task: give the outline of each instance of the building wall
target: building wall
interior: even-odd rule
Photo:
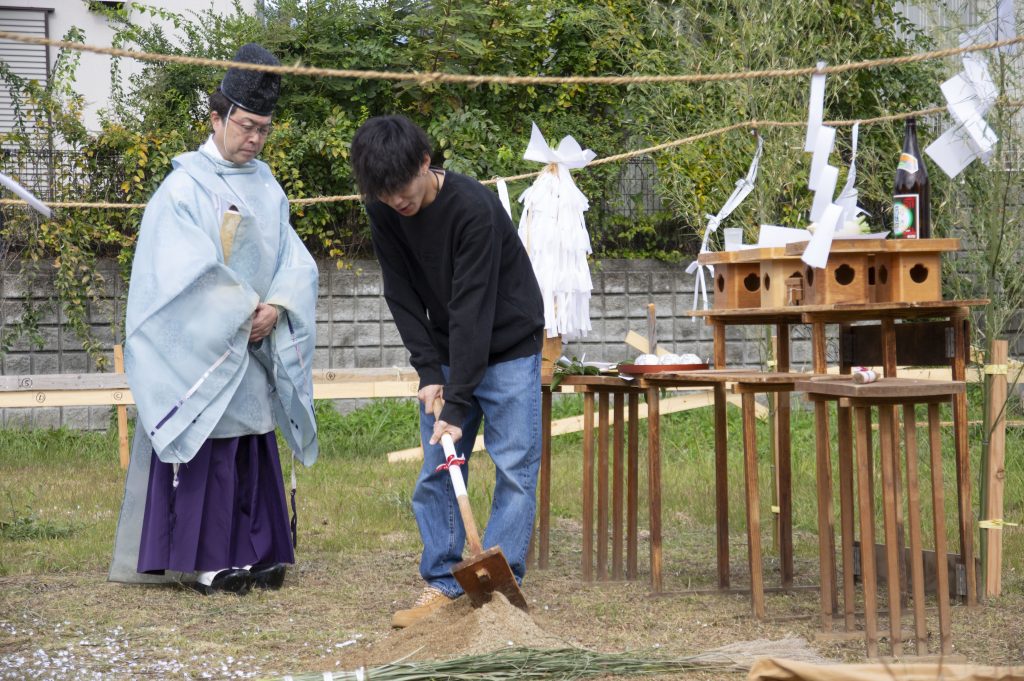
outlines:
[[[693,301],[693,279],[682,266],[652,261],[604,260],[592,266],[594,289],[591,302],[593,330],[585,339],[565,345],[565,354],[590,360],[617,361],[634,358],[638,353],[623,343],[628,330],[647,335],[647,304],[656,303],[658,343],[675,352],[693,352],[705,358],[712,356],[711,330],[703,321],[687,316]],[[375,261],[356,261],[347,269],[338,270],[333,261],[321,262],[315,369],[408,366],[408,358],[383,296],[380,270]],[[43,309],[40,327],[41,348],[34,348],[28,339],[22,340],[0,359],[0,373],[7,376],[61,373],[87,373],[95,370],[72,332],[60,323],[64,320],[56,311]],[[110,423],[110,408],[52,408],[48,409],[0,409],[0,427],[30,426],[105,429]],[[25,300],[43,306],[53,287],[52,270],[34,275],[15,269],[0,273],[0,318],[14,324],[22,313]],[[111,320],[123,318],[124,283],[119,279],[115,264],[107,261],[98,269],[105,279],[105,298],[90,310],[90,321],[97,336],[108,349],[123,339],[119,330],[112,329]],[[728,361],[734,365],[761,366],[765,338],[762,331],[749,326],[729,328]],[[795,369],[810,369],[809,329],[795,326],[793,348]]]
[[[114,33],[103,15],[90,10],[87,4],[81,0],[0,0],[0,17],[8,16],[41,14],[23,10],[37,10],[46,11],[49,38],[62,39],[71,27],[76,26],[84,31],[86,44],[109,47]],[[111,89],[110,80],[110,57],[82,51],[76,89],[86,100],[84,119],[88,129],[99,130],[98,111],[107,105]],[[233,0],[147,0],[145,4],[186,15],[212,8],[221,13],[233,13]],[[123,78],[141,70],[141,63],[130,59],[121,59]],[[263,6],[263,0],[240,0],[244,11],[255,11]],[[49,65],[53,65],[58,51],[52,47],[48,50],[40,48],[38,59],[43,59],[42,53],[48,53]],[[155,20],[148,15],[139,15],[136,10],[130,10],[143,25]],[[175,28],[168,22],[159,22],[171,36]],[[20,32],[14,24],[8,30]],[[38,67],[32,70],[38,72]]]

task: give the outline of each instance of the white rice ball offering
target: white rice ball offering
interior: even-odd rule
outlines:
[[[658,356],[653,354],[641,354],[634,360],[634,364],[639,365],[658,365],[660,361]]]
[[[693,364],[704,364],[703,360],[699,356],[692,353],[685,353],[679,356],[680,359],[679,364],[684,364],[688,365]]]
[[[668,353],[661,356],[659,364],[663,365],[671,365],[682,364],[680,355],[672,353]]]

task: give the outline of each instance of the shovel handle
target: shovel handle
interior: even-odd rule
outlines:
[[[477,555],[483,552],[481,543],[465,485],[464,479],[459,466],[449,466],[448,470],[456,496],[466,535],[469,550],[472,555]],[[453,458],[457,456],[451,434],[444,433],[441,438],[441,443],[447,458]],[[444,402],[440,397],[433,402],[433,411],[435,419],[439,417]]]

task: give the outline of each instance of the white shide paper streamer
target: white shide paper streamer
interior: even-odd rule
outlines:
[[[763,149],[763,139],[758,133],[757,138],[757,146],[746,176],[736,181],[734,190],[715,216],[707,215],[708,221],[703,237],[700,253],[709,252],[708,245],[710,235],[716,231],[721,223],[739,206],[749,193],[753,190]],[[695,274],[694,294],[692,309],[696,310],[701,299],[703,304],[703,309],[709,309],[709,304],[704,273],[705,267],[713,280],[714,273],[712,265],[703,266],[695,259],[688,266],[686,270],[687,274]]]
[[[30,206],[48,219],[52,217],[52,210],[21,185],[3,173],[0,173],[0,183],[23,200]]]
[[[571,135],[564,137],[556,149],[552,150],[534,122],[524,159],[542,163],[547,166],[533,184],[518,197],[524,206],[519,225],[519,235],[527,250],[540,286],[544,305],[546,336],[553,337],[560,334],[570,338],[584,336],[592,328],[589,313],[592,282],[587,257],[592,251],[583,213],[589,208],[589,202],[573,181],[569,170],[586,166],[597,154],[591,150],[582,148]]]

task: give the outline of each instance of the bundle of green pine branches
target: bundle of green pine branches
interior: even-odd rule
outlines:
[[[525,679],[579,679],[607,676],[631,676],[657,674],[674,674],[692,671],[726,673],[747,672],[755,657],[763,655],[781,656],[809,661],[821,661],[806,646],[804,639],[786,638],[778,641],[758,641],[731,645],[709,652],[681,658],[645,657],[632,653],[602,653],[576,648],[543,650],[515,648],[479,655],[471,655],[445,661],[401,661],[377,667],[346,671],[294,674],[279,678],[292,681],[506,681]]]

